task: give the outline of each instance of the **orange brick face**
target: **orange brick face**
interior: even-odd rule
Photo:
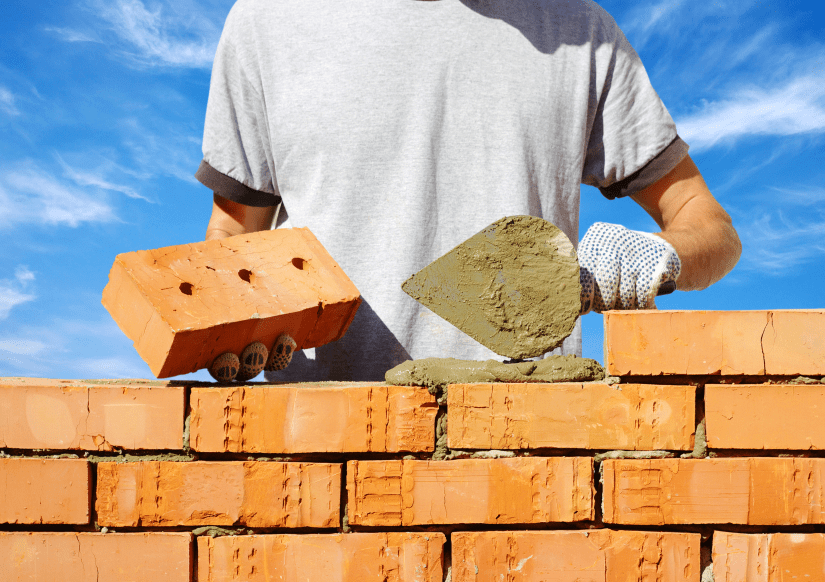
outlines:
[[[239,386],[223,388],[193,388],[191,394],[192,417],[191,430],[191,444],[195,450],[205,452],[243,452],[285,454],[322,452],[425,452],[434,450],[434,420],[437,410],[435,399],[425,388],[354,384],[348,385]]]
[[[283,582],[355,582],[382,581],[407,582],[442,582],[443,576],[442,554],[445,536],[436,532],[421,533],[364,533],[321,535],[261,535],[212,538],[202,537],[198,539],[198,582],[267,582],[274,579]]]
[[[569,522],[593,519],[592,458],[536,458],[522,457],[506,459],[474,459],[450,461],[350,461],[347,467],[347,482],[349,522],[355,525],[380,526],[397,526],[482,523],[495,524]]]
[[[630,384],[615,385],[593,384],[472,384],[450,386],[448,393],[448,442],[452,449],[527,449],[545,447],[620,450],[691,450],[693,446],[695,399],[695,388],[691,386],[665,386]]]
[[[337,464],[256,462],[140,462],[136,463],[99,463],[98,469],[96,510],[99,524],[106,527],[231,525],[245,525],[251,527],[338,527],[340,520],[339,512],[341,477],[341,466]]]
[[[793,533],[789,534],[745,534],[722,532],[715,532],[713,538],[713,571],[716,582],[782,582],[800,580],[822,580],[825,575],[825,535],[820,533],[808,534]]]
[[[181,449],[183,445],[184,399],[184,388],[180,386],[106,383],[102,385],[73,382],[61,383],[31,379],[0,379],[0,399],[5,404],[0,411],[0,446],[21,449],[95,450],[110,451],[115,447],[133,450],[146,449]]]
[[[188,533],[112,533],[0,532],[0,570],[3,580],[16,581],[119,582],[189,582],[192,568],[192,535]]]
[[[308,229],[296,228],[256,232],[222,239],[117,255],[101,301],[157,378],[169,377],[208,367],[214,358],[227,351],[239,355],[246,345],[259,340],[269,349],[281,333],[288,333],[296,342],[299,349],[319,346],[342,337],[361,301],[356,288]]]
[[[596,530],[586,531],[517,531],[457,533],[452,534],[452,582],[530,582],[544,580],[615,582],[654,580],[662,582],[700,582],[700,534]]]
[[[825,335],[821,331],[825,326],[825,310],[768,311],[651,311],[609,312],[605,314],[605,364],[610,374],[619,376],[675,374],[698,375],[797,375],[818,376],[825,375]]]
[[[708,385],[705,389],[705,407],[708,445],[712,448],[723,449],[786,449],[790,450],[825,449],[825,385]]]
[[[34,459],[0,458],[0,511],[0,523],[13,524],[88,524],[90,520],[90,466],[87,461],[70,459]]]
[[[777,458],[610,460],[602,462],[604,494],[603,499],[604,522],[608,523],[642,525],[725,523],[756,525],[793,525],[825,523],[823,480],[825,459]]]

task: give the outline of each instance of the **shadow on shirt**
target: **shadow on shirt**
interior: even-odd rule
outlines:
[[[412,358],[409,354],[363,298],[362,302],[348,330],[341,339],[314,349],[314,360],[303,351],[296,352],[289,366],[285,370],[265,373],[266,380],[272,382],[367,381],[383,381],[386,370]]]
[[[553,54],[563,45],[583,45],[594,41],[592,27],[595,21],[585,4],[549,1],[523,0],[509,0],[505,2],[486,0],[459,0],[468,8],[485,17],[500,20],[519,30],[530,43],[539,51],[545,54]]]

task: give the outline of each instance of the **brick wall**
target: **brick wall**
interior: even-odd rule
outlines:
[[[769,312],[618,312],[605,314],[606,366],[612,377],[601,383],[450,385],[443,407],[423,388],[376,384],[244,385],[223,386],[179,382],[0,379],[0,577],[1,581],[360,582],[483,582],[584,581],[607,582],[772,582],[825,580],[825,356],[825,311],[777,311]]]

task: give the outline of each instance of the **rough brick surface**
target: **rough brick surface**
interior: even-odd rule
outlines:
[[[190,443],[195,450],[205,452],[244,452],[285,454],[323,452],[419,452],[432,451],[434,447],[434,420],[437,410],[435,399],[425,388],[386,386],[372,384],[240,386],[222,388],[193,388],[191,394],[192,419]]]
[[[139,462],[135,463],[98,463],[96,511],[99,525],[108,527],[228,525],[238,524],[253,527],[337,527],[340,521],[339,512],[341,477],[341,466],[336,464],[257,462]]]
[[[727,449],[825,449],[825,385],[708,385],[705,389],[705,408],[708,445],[712,448]]]
[[[81,582],[189,582],[192,568],[192,535],[188,533],[126,533],[122,534],[30,532],[0,532],[0,579],[5,581],[48,582],[58,581]]]
[[[474,523],[499,524],[565,522],[593,519],[593,488],[592,459],[571,457],[543,458],[522,457],[505,459],[474,459],[447,461],[394,460],[390,461],[350,461],[347,466],[348,515],[350,524],[384,527],[441,524],[469,524]]]
[[[715,582],[780,582],[825,580],[825,535],[820,533],[808,534],[745,534],[722,532],[715,532],[713,539],[713,570]]]
[[[825,375],[825,310],[775,310],[771,311],[653,311],[607,312],[604,317],[605,333],[605,364],[610,374],[619,376],[672,374],[685,375]]]
[[[91,479],[89,462],[83,460],[65,459],[34,459],[0,458],[0,523],[14,524],[87,524],[90,520]]]
[[[436,532],[421,533],[364,533],[321,535],[260,535],[213,538],[203,537],[198,539],[198,582],[268,582],[272,580],[285,582],[442,582],[443,576],[442,554],[445,536]]]
[[[360,302],[360,296],[356,288],[307,228],[263,231],[216,240],[117,255],[101,301],[157,377],[168,377],[205,368],[220,354],[229,351],[239,355],[248,344],[258,340],[270,348],[281,333],[288,333],[297,343],[298,349],[315,347],[340,338],[350,323]]]
[[[516,531],[452,533],[452,582],[531,582],[535,581],[606,582],[652,581],[663,582],[700,582],[700,534],[591,530],[587,531]]]
[[[605,523],[644,525],[724,523],[758,525],[793,525],[825,523],[823,476],[825,472],[825,459],[799,458],[712,458],[699,459],[609,460],[602,463],[604,493],[603,510]]]
[[[695,388],[691,386],[572,384],[485,384],[451,385],[448,392],[448,442],[452,449],[523,449],[548,447],[616,450],[654,450],[659,449],[692,450],[695,424]]]
[[[130,449],[181,449],[183,445],[184,399],[184,386],[146,385],[127,381],[99,383],[92,382],[2,378],[0,382],[0,446],[18,449],[73,449],[110,451],[115,447]]]

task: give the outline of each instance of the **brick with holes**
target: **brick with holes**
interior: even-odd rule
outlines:
[[[246,346],[258,340],[271,350],[280,334],[288,334],[295,342],[294,350],[317,347],[341,338],[351,322],[360,303],[358,290],[310,231],[306,227],[256,232],[222,239],[123,254],[116,257],[101,301],[157,378],[165,378],[209,367],[215,358],[227,351],[240,355]]]

